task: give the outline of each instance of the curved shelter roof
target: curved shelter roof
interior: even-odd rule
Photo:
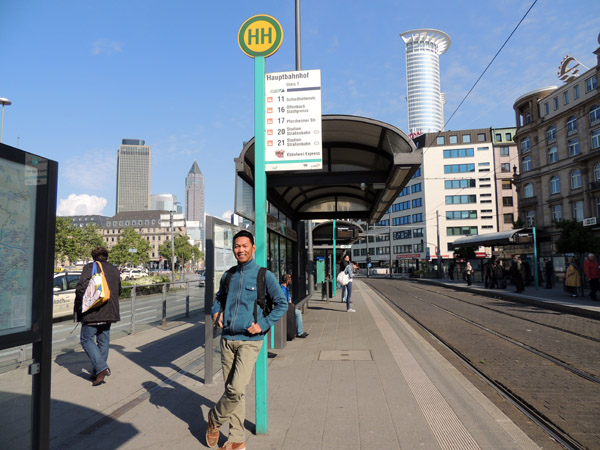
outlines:
[[[373,223],[379,221],[421,164],[422,156],[410,138],[400,129],[383,122],[363,117],[342,115],[322,115],[323,167],[319,170],[267,172],[267,199],[294,220],[327,219],[360,219]],[[240,155],[236,160],[236,173],[254,187],[254,138],[245,144]]]
[[[488,247],[495,246],[507,246],[533,242],[533,228],[522,228],[518,229],[515,229],[492,233],[488,233],[480,235],[468,236],[462,237],[454,240],[449,246],[452,250],[459,247],[469,247],[484,246]],[[546,238],[547,234],[543,231],[538,229],[536,232],[536,238],[542,240]]]
[[[336,221],[336,241],[338,245],[350,245],[357,241],[361,233],[364,233],[364,229],[359,224],[355,222],[339,220],[340,221]],[[333,245],[333,221],[326,221],[318,224],[313,228],[313,242],[316,246],[321,245]]]

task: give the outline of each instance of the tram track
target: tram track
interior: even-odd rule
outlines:
[[[400,289],[400,285],[393,286],[393,282],[387,283],[368,282],[369,286],[376,291],[394,308],[407,317],[415,324],[426,332],[444,348],[450,352],[466,367],[547,433],[554,440],[566,449],[575,449],[598,448],[576,438],[571,433],[541,410],[539,399],[536,406],[536,401],[519,394],[509,380],[500,380],[492,373],[487,373],[486,368],[479,367],[465,351],[460,347],[460,343],[452,342],[435,329],[423,319],[399,304],[395,295],[389,292],[394,289],[403,295],[407,296],[429,308],[434,308],[444,314],[469,325],[489,335],[491,339],[499,339],[533,355],[532,358],[540,358],[561,370],[565,370],[583,380],[597,386],[600,382],[600,378],[593,374],[578,368],[548,353],[478,322],[437,304],[424,298],[421,293],[414,294],[407,289]],[[600,340],[592,336],[525,318],[484,305],[474,303],[443,292],[424,289],[429,293],[468,304],[473,307],[481,308],[516,319],[528,321],[555,331],[564,333],[579,338],[587,339],[592,345]],[[420,285],[419,292],[424,291]]]

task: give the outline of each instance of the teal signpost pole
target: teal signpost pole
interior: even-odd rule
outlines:
[[[266,209],[267,205],[266,192],[267,185],[265,167],[265,58],[276,52],[281,45],[283,37],[283,30],[278,21],[269,15],[256,15],[244,21],[238,33],[238,42],[242,51],[254,59],[255,127],[254,125],[255,139],[254,153],[255,158],[254,179],[255,213],[254,230],[256,250],[255,259],[259,266],[267,267],[267,250],[268,246],[267,237]],[[255,366],[256,428],[256,434],[266,434],[268,430],[268,392],[267,363],[268,341],[266,335]]]
[[[337,282],[336,251],[336,221],[334,218],[332,227],[333,231],[333,271],[332,269],[333,277],[333,295],[335,298],[336,294]]]
[[[534,261],[534,266],[535,276],[536,290],[540,289],[539,288],[538,264],[537,250],[537,246],[536,229],[537,228],[533,227],[533,239]]]

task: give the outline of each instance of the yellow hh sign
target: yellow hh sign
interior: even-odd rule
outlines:
[[[266,15],[255,15],[244,22],[240,28],[238,35],[238,42],[241,49],[245,54],[251,57],[262,56],[267,57],[275,53],[281,45],[283,38],[283,31],[279,22],[273,17]]]

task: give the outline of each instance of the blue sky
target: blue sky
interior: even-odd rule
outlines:
[[[44,1],[0,0],[0,97],[8,97],[14,104],[5,108],[4,143],[59,161],[59,214],[100,213],[111,217],[115,211],[116,153],[122,138],[142,139],[152,147],[152,194],[173,193],[183,202],[185,176],[196,159],[206,179],[206,212],[219,217],[234,209],[234,158],[239,155],[243,142],[253,137],[253,61],[239,50],[236,33],[243,22],[254,14],[269,14],[281,21],[285,38],[279,52],[267,59],[267,72],[294,71],[294,0],[222,1],[174,0],[170,2],[150,0],[64,0]],[[386,0],[302,0],[302,68],[322,70],[322,114],[350,114],[374,118],[407,130],[405,51],[399,33],[418,28],[437,28],[449,34],[453,42],[441,59],[442,91],[447,94],[446,115],[448,119],[530,5],[530,1],[449,1],[405,2]],[[445,129],[515,126],[514,100],[528,91],[559,83],[556,74],[559,63],[567,53],[592,68],[600,30],[600,2],[593,0],[567,1],[539,0],[480,83]]]

